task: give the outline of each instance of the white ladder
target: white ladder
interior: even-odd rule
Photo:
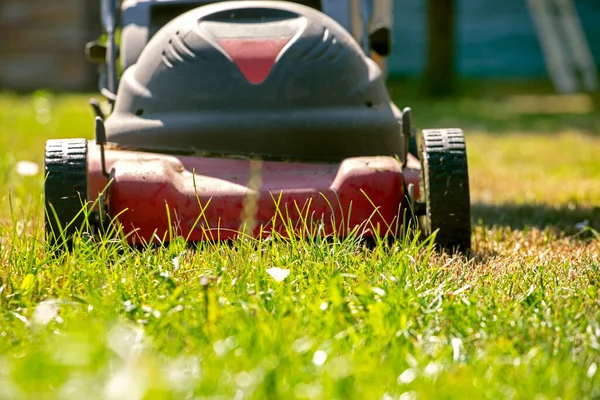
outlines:
[[[529,9],[544,55],[546,66],[553,82],[559,93],[570,94],[583,91],[594,92],[598,89],[597,69],[578,15],[572,0],[527,0]]]

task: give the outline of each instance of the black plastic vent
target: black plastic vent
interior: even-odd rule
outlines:
[[[178,64],[183,63],[187,61],[190,62],[194,60],[198,55],[194,52],[181,36],[178,30],[175,35],[169,40],[167,45],[165,49],[162,54],[162,60],[164,64],[171,68]]]
[[[233,23],[238,22],[242,23],[255,22],[268,22],[281,21],[298,18],[299,15],[290,11],[273,8],[260,8],[242,8],[231,10],[221,11],[214,13],[202,18],[202,21],[217,22],[228,22]]]
[[[327,58],[331,61],[335,61],[342,48],[339,44],[339,42],[329,29],[324,28],[322,37],[317,41],[313,42],[307,50],[301,54],[299,58],[302,60],[319,60]]]

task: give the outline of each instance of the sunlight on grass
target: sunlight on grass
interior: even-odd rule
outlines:
[[[581,94],[576,95],[518,95],[509,97],[506,102],[509,110],[514,113],[523,114],[589,114],[594,112],[594,103],[591,95]]]
[[[479,202],[493,202],[542,203],[553,205],[572,203],[588,206],[599,205],[600,191],[600,135],[587,135],[577,131],[564,131],[553,135],[525,133],[513,133],[494,136],[473,132],[467,136],[472,187],[472,200]]]
[[[365,248],[356,241],[235,241],[231,246],[206,243],[193,251],[180,238],[165,248],[135,250],[117,242],[78,240],[73,252],[53,256],[43,244],[42,194],[44,141],[53,137],[92,137],[92,115],[83,96],[57,96],[39,92],[33,96],[0,95],[0,304],[0,399],[52,398],[63,399],[264,399],[561,398],[594,398],[600,396],[598,375],[600,270],[600,215],[593,210],[600,205],[600,135],[593,128],[594,114],[576,114],[574,127],[544,132],[536,128],[557,122],[556,116],[528,115],[526,120],[508,121],[493,131],[487,101],[442,103],[427,109],[425,103],[415,103],[425,127],[439,127],[465,113],[473,116],[462,124],[466,132],[474,212],[473,258],[453,257],[432,251],[428,243],[402,241]],[[519,130],[505,130],[516,122]],[[587,226],[575,224],[587,219]]]

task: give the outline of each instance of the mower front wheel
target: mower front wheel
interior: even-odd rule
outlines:
[[[46,241],[50,246],[63,245],[70,249],[72,245],[72,237],[82,226],[85,221],[85,210],[84,206],[87,202],[88,183],[87,176],[87,166],[88,144],[87,139],[66,139],[62,140],[50,140],[46,141],[45,158],[45,175],[44,192],[45,214],[45,233]]]
[[[437,231],[435,241],[443,250],[466,252],[471,249],[471,221],[469,179],[468,171],[466,147],[463,131],[459,129],[440,129],[436,130],[423,130],[418,142],[421,165],[421,201],[425,206],[425,214],[420,216],[420,222],[421,230],[428,236]]]

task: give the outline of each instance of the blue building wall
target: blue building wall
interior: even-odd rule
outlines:
[[[528,12],[526,0],[457,0],[457,68],[460,75],[466,77],[542,77],[547,75],[542,51],[535,32],[533,22]],[[395,75],[413,76],[420,75],[424,69],[427,43],[426,8],[426,0],[395,0],[394,52],[389,61],[390,74]],[[600,64],[600,0],[574,0],[597,65]]]

